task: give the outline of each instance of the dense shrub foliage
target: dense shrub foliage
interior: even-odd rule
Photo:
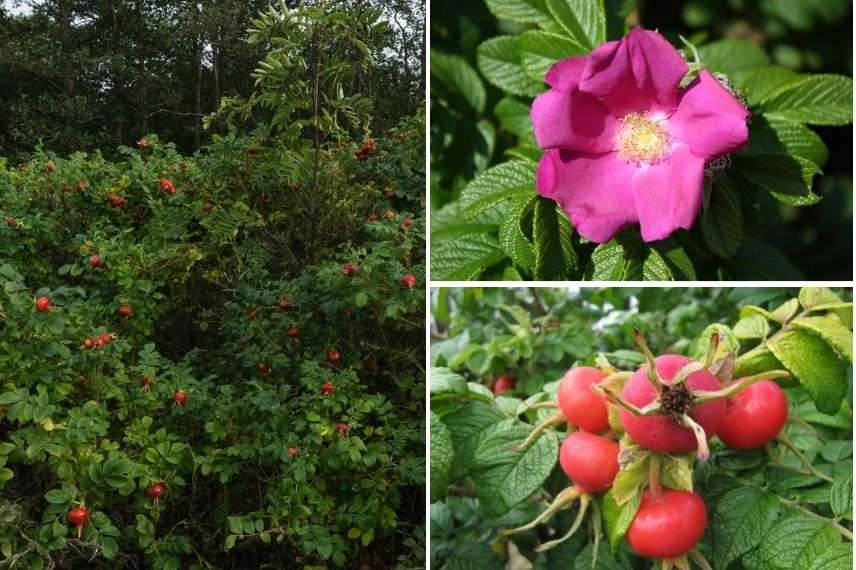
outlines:
[[[433,294],[433,340],[431,355],[431,561],[435,568],[492,568],[521,567],[550,568],[752,570],[852,568],[852,308],[849,291],[756,289],[494,289],[436,289]],[[728,412],[709,443],[710,459],[698,460],[695,452],[674,451],[677,439],[662,438],[667,429],[647,431],[640,422],[663,417],[629,419],[628,409],[600,401],[596,394],[560,381],[568,370],[588,370],[605,387],[629,400],[630,383],[648,384],[644,373],[635,372],[645,361],[630,331],[642,328],[654,354],[687,355],[663,357],[707,367],[727,390],[740,379],[759,374],[777,381],[751,385],[781,395],[790,417],[769,415],[769,396],[746,412],[728,402]],[[656,484],[677,503],[697,492],[692,510],[660,507],[659,524],[634,526]],[[673,447],[654,454],[642,435]],[[576,535],[562,542],[561,536],[579,524]],[[554,422],[557,401],[565,416]],[[548,428],[532,439],[536,423]],[[548,503],[566,506],[551,514]],[[598,458],[612,453],[612,466]],[[702,499],[708,516],[698,516]],[[541,515],[541,524],[526,525]],[[719,345],[709,342],[715,332]]]
[[[344,96],[339,86],[357,69],[370,69],[372,58],[355,32],[376,25],[376,10],[349,16],[346,11],[312,6],[290,11],[284,7],[264,13],[250,33],[253,43],[308,49],[307,58],[272,49],[256,79],[257,90],[249,99],[230,99],[214,117],[228,131],[196,156],[183,156],[153,134],[118,150],[118,161],[80,152],[64,158],[38,147],[35,160],[10,170],[0,161],[0,368],[3,372],[0,396],[0,552],[21,568],[256,568],[324,564],[404,568],[424,564],[424,333],[425,273],[424,118],[420,112],[381,135],[371,133],[371,115],[359,94]],[[244,135],[241,117],[261,108],[276,117]]]

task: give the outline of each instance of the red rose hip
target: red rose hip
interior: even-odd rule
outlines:
[[[649,488],[643,495],[641,504],[627,532],[628,544],[640,555],[652,558],[673,558],[683,555],[696,545],[704,533],[707,521],[707,514],[704,502],[695,492],[664,489],[657,497]]]
[[[612,484],[619,469],[618,459],[619,445],[611,439],[583,431],[571,433],[567,436],[560,449],[560,464],[562,468],[578,487],[589,493],[601,492],[607,490]]]
[[[602,432],[609,428],[608,413],[606,402],[602,396],[594,391],[594,386],[608,375],[599,369],[591,367],[578,367],[570,370],[565,374],[561,381],[557,397],[557,402],[566,420],[573,425],[583,430],[594,433]]]
[[[747,387],[728,400],[726,413],[717,433],[719,437],[725,444],[734,449],[756,449],[764,446],[778,435],[788,418],[788,401],[783,391],[774,381],[762,380]]]
[[[35,307],[38,312],[45,312],[50,311],[51,307],[51,302],[50,298],[44,296],[36,299],[35,303]]]

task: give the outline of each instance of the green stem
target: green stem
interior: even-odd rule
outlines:
[[[588,495],[582,494],[580,497],[580,506],[579,511],[569,531],[563,536],[559,538],[542,544],[535,548],[535,552],[542,552],[553,548],[572,537],[579,528],[582,523],[585,514],[591,501]]]
[[[581,495],[577,488],[574,486],[565,489],[559,493],[549,507],[531,522],[521,527],[501,530],[499,534],[505,537],[531,529],[535,527],[540,523],[548,521],[555,513],[569,505]]]
[[[655,415],[662,409],[658,399],[644,408],[640,408],[626,401],[618,395],[613,393],[605,386],[599,384],[594,386],[595,390],[606,398],[612,403],[622,407],[626,409],[637,416],[646,416]]]
[[[540,437],[543,432],[552,427],[562,424],[567,421],[560,410],[556,414],[547,419],[535,428],[521,445],[516,448],[517,451],[524,451],[530,447]]]
[[[697,458],[701,461],[706,461],[709,459],[710,453],[706,434],[703,428],[687,414],[684,414],[681,419],[681,423],[686,427],[692,430],[697,441]]]
[[[808,473],[825,481],[832,482],[834,479],[822,472],[816,469],[785,435],[779,434],[775,440],[781,443],[797,457],[800,461],[811,473]]]

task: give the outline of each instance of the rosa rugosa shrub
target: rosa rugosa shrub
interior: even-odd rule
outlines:
[[[852,566],[852,293],[825,289],[528,289],[433,289],[433,341],[431,353],[431,566],[498,568],[512,566],[644,569],[700,569],[847,568]],[[498,373],[515,377],[515,391],[498,394],[490,389]],[[603,407],[604,423],[591,421]]]
[[[674,5],[650,2],[486,0],[459,6],[450,0],[439,0],[432,19],[432,270],[435,278],[451,280],[762,280],[810,278],[848,278],[851,216],[849,211],[852,159],[847,149],[852,114],[852,66],[836,50],[827,33],[849,42],[850,26],[846,3],[794,17],[801,10],[779,3],[714,5],[686,1],[684,14],[705,14],[704,24],[696,17],[676,20]],[[798,34],[785,32],[789,26],[799,28],[799,46],[778,44]],[[766,13],[775,6],[785,13],[776,25]],[[815,256],[834,242],[838,252]]]
[[[371,132],[371,106],[360,96],[332,97],[357,67],[371,65],[362,48],[349,40],[378,25],[376,10],[353,14],[306,5],[296,19],[266,15],[252,33],[253,43],[324,48],[325,82],[305,81],[312,68],[305,57],[293,57],[257,82],[258,92],[245,102],[229,98],[207,123],[217,130],[212,143],[195,156],[183,156],[153,133],[108,161],[97,153],[62,157],[37,147],[35,160],[11,170],[0,163],[0,293],[0,486],[0,565],[27,568],[257,568],[279,566],[414,568],[424,566],[425,424],[424,308],[425,304],[424,117],[420,111],[387,132]],[[374,140],[372,154],[360,162],[352,152],[368,137]],[[347,261],[359,268],[351,278],[340,271]],[[320,32],[296,24],[313,20]],[[416,285],[401,286],[408,274]]]

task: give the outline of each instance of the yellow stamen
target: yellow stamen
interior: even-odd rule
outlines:
[[[624,160],[638,165],[645,163],[652,164],[661,161],[667,153],[670,139],[666,129],[655,121],[637,113],[630,113],[620,120],[621,125],[617,140],[619,154]]]

